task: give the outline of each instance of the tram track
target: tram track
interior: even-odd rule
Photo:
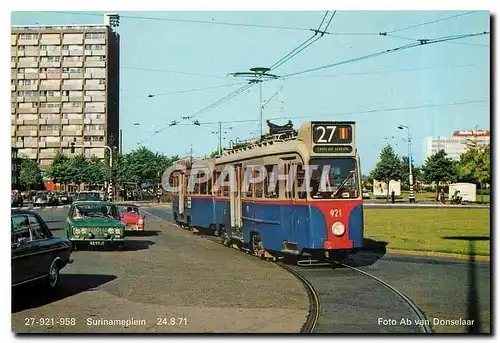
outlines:
[[[371,333],[379,332],[384,333],[429,333],[433,332],[425,315],[411,299],[387,282],[363,270],[338,261],[332,260],[333,264],[314,264],[309,267],[290,265],[280,261],[272,262],[296,277],[301,282],[305,289],[309,300],[309,312],[306,320],[301,329],[300,333],[322,333],[331,332],[325,322],[335,326],[338,333],[356,332]],[[332,293],[329,288],[336,280],[342,269],[338,269],[334,273],[331,269],[335,264],[384,287],[388,292],[382,296],[382,301],[367,294],[366,288],[361,287],[363,294],[359,293],[359,288],[354,287],[350,284],[346,284],[344,292],[345,296],[332,299]],[[401,318],[408,318],[408,313],[413,317],[412,324],[406,329],[402,327],[394,328],[386,328],[378,327],[374,323],[376,316],[388,317],[392,315]],[[361,318],[352,323],[350,328],[339,322],[337,317],[342,317],[342,308],[347,308],[352,313],[359,314]],[[221,238],[204,234],[196,230],[188,229],[194,234],[222,245]],[[322,266],[320,270],[321,274],[319,278],[309,272]],[[389,300],[389,294],[395,295],[398,300],[405,305],[405,309],[393,299]],[[354,304],[345,304],[345,299],[352,299]],[[363,282],[356,278],[354,284],[363,284]],[[372,323],[366,324],[368,318],[372,318]],[[322,327],[317,330],[319,322],[323,322]],[[360,301],[356,301],[356,297],[366,298]],[[380,296],[381,290],[374,292]],[[172,223],[180,228],[186,229],[179,225]],[[366,329],[359,330],[358,326]],[[328,311],[328,307],[334,311]]]

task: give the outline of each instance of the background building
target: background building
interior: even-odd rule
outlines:
[[[95,156],[104,158],[105,145],[119,147],[119,35],[112,30],[117,24],[118,16],[114,14],[106,14],[102,25],[46,26],[12,26],[11,39],[11,79],[12,101],[11,99],[12,146],[17,148],[19,157],[25,157],[37,160],[39,167],[43,170],[47,168],[58,151],[66,155],[83,154],[88,157]]]
[[[19,165],[18,153],[16,148],[11,148],[11,189],[18,189],[19,187],[19,174],[20,170]]]
[[[477,140],[481,144],[485,145],[490,143],[490,132],[485,130],[473,130],[469,131],[455,131],[452,137],[426,137],[426,158],[436,153],[440,150],[444,150],[448,156],[455,160],[459,159],[461,154],[465,152],[467,148],[465,144],[467,140]]]

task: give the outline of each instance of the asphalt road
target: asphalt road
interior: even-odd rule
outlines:
[[[147,231],[142,234],[127,237],[124,251],[80,250],[72,252],[73,263],[62,269],[59,291],[50,296],[35,286],[19,288],[14,291],[12,321],[13,331],[17,333],[33,332],[44,333],[56,332],[71,333],[181,332],[188,333],[216,332],[223,333],[290,333],[299,332],[307,317],[308,301],[306,291],[296,278],[274,264],[240,253],[176,227],[151,215],[147,215],[146,222]],[[58,236],[65,236],[64,220],[67,209],[53,210],[44,209],[39,211],[53,233]]]
[[[390,254],[383,251],[375,252],[366,252],[351,256],[348,263],[385,281],[411,299],[424,313],[435,333],[464,333],[471,328],[448,320],[474,319],[478,332],[491,333],[491,271],[489,262],[471,262],[464,260],[408,256]],[[413,321],[416,317],[400,299],[381,285],[359,273],[345,268],[317,268],[297,267],[298,271],[310,281],[320,294],[322,304],[322,311],[316,332],[358,333],[395,332],[417,332],[415,325],[405,326],[400,325],[402,319],[408,318]],[[143,207],[148,216],[169,220],[173,220],[169,207]],[[379,323],[379,319],[396,319],[397,325]],[[473,282],[470,277],[471,273],[475,274]]]

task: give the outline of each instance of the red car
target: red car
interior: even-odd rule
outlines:
[[[117,206],[121,220],[121,221],[125,226],[125,230],[132,231],[144,231],[145,223],[144,219],[146,217],[142,215],[140,210],[138,206],[133,204],[117,204]]]

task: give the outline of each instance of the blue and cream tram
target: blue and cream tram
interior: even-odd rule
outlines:
[[[361,178],[358,154],[355,145],[355,122],[307,122],[298,131],[272,135],[226,151],[219,157],[202,161],[211,173],[211,180],[189,187],[190,178],[205,173],[195,169],[188,159],[179,161],[177,165],[184,167],[172,172],[170,184],[177,187],[173,194],[173,211],[175,220],[184,225],[208,231],[221,236],[228,242],[234,243],[257,254],[264,250],[274,255],[278,253],[298,255],[353,252],[362,245],[363,233],[363,212]],[[261,181],[247,184],[245,180],[255,172],[255,165],[266,170],[267,177]],[[233,168],[233,183],[224,183],[219,188],[217,181],[230,179],[231,173],[226,173],[227,167]],[[309,188],[302,187],[309,180]]]

